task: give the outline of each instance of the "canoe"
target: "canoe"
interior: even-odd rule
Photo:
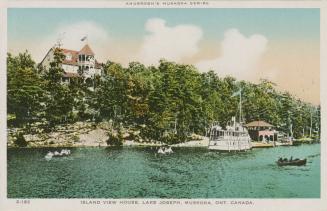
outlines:
[[[286,165],[295,166],[299,166],[306,165],[307,160],[305,159],[295,159],[291,161],[278,161],[276,162],[278,166],[288,166]]]

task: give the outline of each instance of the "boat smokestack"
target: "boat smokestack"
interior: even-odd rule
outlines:
[[[234,130],[236,127],[236,117],[234,117],[236,116],[232,117],[233,125]]]

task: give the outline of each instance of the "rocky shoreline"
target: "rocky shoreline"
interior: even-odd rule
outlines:
[[[25,147],[29,148],[56,147],[108,147],[107,141],[111,134],[118,133],[113,128],[111,122],[102,122],[98,123],[90,122],[76,122],[76,123],[63,126],[58,126],[51,132],[47,132],[37,127],[33,128],[31,133],[26,133],[25,131],[23,137],[27,144]],[[164,143],[152,140],[144,140],[138,136],[141,131],[133,130],[123,129],[123,137],[122,146],[162,146]],[[208,146],[208,138],[193,134],[192,136],[192,140],[187,142],[171,145],[174,147],[204,147]],[[19,147],[15,142],[17,138],[17,134],[23,130],[16,127],[8,130],[8,135],[7,148],[14,148]],[[129,137],[138,137],[136,141]]]

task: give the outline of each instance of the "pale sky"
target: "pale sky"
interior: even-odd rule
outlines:
[[[107,59],[127,65],[130,61],[139,61],[147,65],[157,64],[159,59],[164,58],[168,60],[195,65],[202,72],[212,69],[220,76],[230,75],[241,80],[246,80],[256,83],[261,78],[269,79],[276,83],[279,90],[286,90],[307,102],[320,104],[320,66],[320,42],[320,14],[319,9],[27,9],[8,9],[8,46],[9,52],[16,54],[27,49],[36,61],[40,62],[46,53],[54,44],[58,38],[62,37],[63,47],[74,50],[80,50],[84,43],[79,40],[87,34],[89,43],[99,61],[106,63]]]

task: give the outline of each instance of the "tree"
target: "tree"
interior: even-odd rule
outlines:
[[[26,123],[30,123],[39,120],[42,116],[42,112],[44,108],[43,104],[44,100],[44,91],[42,88],[44,82],[37,72],[34,61],[32,59],[30,54],[26,51],[27,52],[21,53],[15,57],[8,53],[7,64],[8,79],[7,88],[7,100],[8,98],[7,106],[8,114],[14,114],[16,118],[14,122],[18,125],[23,125]]]
[[[128,85],[127,74],[124,68],[119,64],[111,62],[107,62],[104,66],[104,70],[105,74],[102,79],[100,85],[96,91],[96,99],[97,105],[95,105],[95,109],[99,111],[100,116],[105,119],[111,119],[115,122],[120,122],[124,121],[128,110],[127,99],[127,87]]]
[[[47,91],[46,109],[45,114],[46,118],[50,123],[50,127],[53,128],[56,123],[63,123],[67,121],[72,112],[74,104],[74,97],[71,91],[67,86],[62,84],[61,81],[64,71],[62,67],[62,62],[65,57],[60,48],[54,48],[54,60],[50,64],[50,68],[46,72],[44,77],[46,81],[44,89]]]
[[[105,120],[111,120],[116,125],[132,128],[137,128],[141,131],[140,136],[146,140],[157,140],[167,143],[175,143],[187,140],[192,132],[204,135],[213,122],[218,121],[222,127],[226,127],[232,116],[239,117],[239,98],[231,96],[237,91],[242,90],[242,120],[246,122],[257,120],[264,120],[276,126],[278,130],[288,133],[291,127],[296,138],[307,134],[311,125],[313,133],[318,136],[320,132],[320,108],[297,99],[289,93],[277,91],[276,86],[273,82],[264,79],[258,84],[238,80],[229,76],[221,78],[213,70],[202,74],[193,66],[161,60],[158,67],[151,66],[147,67],[138,62],[131,62],[126,69],[119,64],[109,61],[103,66],[104,76],[92,78],[93,90],[88,86],[83,75],[71,80],[70,84],[66,85],[61,82],[64,71],[62,67],[64,56],[60,48],[54,48],[54,59],[50,64],[50,68],[41,70],[46,73],[41,77],[30,55],[26,52],[15,57],[8,53],[8,118],[8,123],[14,115],[16,122],[22,125],[40,120],[44,115],[52,128],[56,124],[62,124],[70,121],[91,119],[96,121]],[[122,137],[118,136],[108,141],[119,142]]]

